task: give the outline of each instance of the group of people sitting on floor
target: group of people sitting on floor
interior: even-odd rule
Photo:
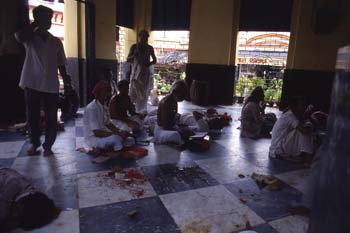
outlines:
[[[228,125],[232,118],[227,113],[219,114],[214,108],[210,108],[206,111],[195,111],[188,113],[179,114],[178,109],[177,102],[184,100],[184,99],[187,94],[187,85],[182,81],[174,82],[171,92],[160,101],[157,114],[157,124],[155,128],[154,136],[157,143],[172,142],[181,145],[185,145],[188,141],[189,137],[195,134],[195,132],[209,132],[213,130],[219,130]]]
[[[264,92],[262,87],[256,87],[247,98],[243,106],[240,121],[241,119],[241,137],[245,137],[254,139],[263,138],[271,138],[271,143],[269,151],[269,156],[273,158],[281,158],[294,161],[302,161],[313,156],[317,147],[315,129],[324,128],[327,120],[327,114],[320,111],[315,111],[312,105],[306,106],[304,99],[301,97],[293,97],[289,102],[289,106],[283,112],[279,120],[274,113],[265,113]]]
[[[115,96],[111,97],[111,87],[109,83],[104,81],[98,82],[93,90],[94,100],[86,106],[83,119],[86,144],[97,153],[102,152],[117,155],[123,148],[125,144],[131,144],[135,143],[135,134],[142,129],[144,122],[150,123],[154,123],[154,143],[173,143],[179,146],[184,146],[189,138],[197,132],[208,132],[211,130],[219,130],[228,125],[231,120],[230,116],[226,114],[220,114],[214,109],[209,109],[206,111],[195,111],[190,113],[178,114],[178,102],[184,100],[188,93],[188,89],[185,81],[176,81],[173,85],[169,93],[159,103],[156,113],[150,114],[136,112],[135,107],[129,96],[129,84],[127,80],[122,80],[117,84],[118,92]]]
[[[134,105],[129,98],[129,83],[125,79],[117,84],[118,94],[112,97],[110,83],[103,81],[98,82],[93,91],[95,98],[86,108],[84,114],[84,124],[85,138],[88,145],[98,153],[102,151],[113,154],[118,154],[126,144],[136,143],[134,133],[142,129],[144,121],[155,123],[154,132],[154,143],[174,143],[180,146],[185,145],[188,139],[197,132],[208,132],[213,129],[221,129],[229,123],[230,118],[227,114],[219,115],[214,108],[203,112],[195,111],[190,113],[178,114],[178,102],[184,100],[187,94],[187,84],[182,81],[175,82],[170,91],[159,103],[156,114],[147,116],[143,113],[136,113]],[[302,157],[313,155],[316,149],[314,128],[326,123],[327,114],[314,110],[312,106],[306,107],[303,98],[299,97],[292,98],[287,108],[278,120],[274,113],[265,113],[264,92],[262,87],[256,87],[246,99],[242,109],[241,119],[241,137],[254,138],[272,138],[269,154],[272,158],[279,157],[293,160],[297,160]]]
[[[109,82],[99,81],[93,89],[94,100],[86,107],[83,118],[86,143],[96,151],[119,155],[123,156],[123,146],[134,140],[134,133],[140,131],[146,118],[155,120],[156,125],[154,131],[155,142],[159,143],[172,142],[181,145],[195,132],[207,132],[213,129],[221,129],[229,123],[231,119],[227,114],[219,115],[215,109],[209,109],[203,112],[196,111],[179,115],[177,102],[184,100],[187,93],[187,86],[182,80],[174,83],[169,94],[160,101],[157,112],[154,118],[136,112],[134,105],[131,101],[128,93],[129,85],[125,79],[117,83],[118,94],[111,96],[112,90]],[[276,115],[269,113],[265,113],[264,97],[263,88],[257,87],[246,100],[242,109],[241,124],[241,136],[255,139],[269,136],[272,131],[272,139],[269,153],[269,157],[298,158],[312,156],[316,149],[314,134],[315,128],[326,125],[327,114],[314,111],[312,106],[306,107],[303,98],[297,97],[291,99],[289,106],[277,120]],[[5,168],[0,168],[0,230],[7,230],[19,226],[26,230],[43,226],[50,222],[58,216],[60,212],[52,200],[35,188],[30,181],[13,169]],[[36,208],[35,215],[31,209]]]
[[[93,150],[95,154],[99,154],[103,152],[106,155],[119,155],[123,148],[127,144],[132,144],[134,141],[133,134],[139,130],[142,124],[143,115],[135,112],[135,108],[129,97],[128,92],[129,86],[128,81],[122,80],[117,84],[118,94],[112,97],[112,89],[110,83],[105,81],[99,81],[95,86],[93,90],[94,100],[88,104],[85,109],[83,117],[84,131],[84,135],[86,143]]]

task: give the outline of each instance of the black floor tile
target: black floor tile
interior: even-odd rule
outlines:
[[[243,179],[245,180],[238,181],[231,184],[225,185],[228,189],[230,191],[239,198],[243,198],[246,202],[246,205],[249,207],[265,220],[269,221],[273,220],[290,215],[291,215],[290,210],[291,205],[297,203],[302,203],[302,198],[303,194],[297,190],[281,182],[281,190],[273,191],[269,191],[265,189],[260,189],[255,182],[251,179]]]
[[[259,233],[278,233],[277,231],[268,224],[263,224],[253,227],[253,230]]]
[[[13,158],[9,159],[0,159],[0,167],[11,167],[15,159]]]
[[[180,232],[180,231],[172,218],[158,197],[150,197],[152,198],[147,198],[114,204],[96,207],[86,208],[80,210],[80,233],[131,233],[167,233]],[[134,217],[129,217],[128,212],[135,210],[138,212]]]
[[[188,190],[210,186],[216,185],[219,183],[197,165],[192,162],[188,162],[186,165],[166,164],[154,166],[148,166],[142,168],[145,174],[149,180],[157,194],[164,194],[183,191]]]
[[[28,135],[18,132],[2,131],[0,131],[0,142],[13,141],[17,141],[24,140],[28,137],[26,136]]]

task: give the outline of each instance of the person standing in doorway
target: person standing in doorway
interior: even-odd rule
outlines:
[[[148,91],[150,79],[151,78],[150,67],[151,65],[156,64],[157,60],[155,55],[154,48],[148,44],[149,33],[145,30],[141,30],[139,33],[139,42],[133,45],[130,49],[127,61],[132,64],[130,78],[130,89],[129,93],[131,100],[135,105],[137,112],[147,111],[147,102],[149,91]]]
[[[26,50],[26,55],[23,67],[19,86],[24,89],[26,102],[27,120],[29,128],[29,134],[32,146],[28,151],[28,155],[36,155],[41,144],[40,139],[40,115],[41,107],[42,103],[45,114],[45,141],[43,145],[44,152],[44,156],[48,156],[53,154],[51,149],[56,139],[57,127],[57,111],[58,105],[59,83],[57,72],[58,69],[64,81],[65,92],[71,89],[71,85],[70,78],[67,74],[65,66],[66,60],[63,46],[60,40],[48,32],[51,26],[51,20],[54,12],[49,8],[41,5],[33,9],[33,14],[34,22],[16,33],[15,36],[18,41],[23,44]]]

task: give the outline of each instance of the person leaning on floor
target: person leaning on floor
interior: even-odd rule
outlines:
[[[16,33],[15,36],[17,40],[24,45],[26,51],[26,55],[23,67],[19,86],[24,89],[26,102],[27,120],[29,128],[29,135],[32,146],[28,151],[28,155],[33,155],[37,153],[37,149],[41,145],[40,138],[40,115],[41,105],[43,102],[43,109],[45,113],[45,141],[43,145],[44,151],[44,156],[53,155],[51,148],[55,141],[57,132],[57,111],[58,105],[59,83],[57,72],[58,69],[63,79],[65,88],[65,92],[71,88],[70,77],[67,75],[65,66],[66,60],[63,46],[60,40],[47,31],[51,26],[51,19],[53,15],[53,11],[49,8],[40,5],[33,9],[34,22]]]
[[[122,150],[123,146],[123,141],[129,136],[129,132],[125,131],[119,129],[113,125],[110,118],[109,113],[108,105],[111,98],[111,93],[112,89],[110,83],[105,81],[99,81],[95,86],[93,90],[94,100],[88,104],[84,112],[83,118],[84,130],[84,134],[85,140],[88,146],[94,149],[97,154],[102,150],[106,150],[113,149],[112,152],[118,152]]]
[[[60,209],[55,206],[54,202],[45,195],[37,190],[28,179],[13,169],[0,167],[0,232],[6,232],[19,227],[25,230],[29,230],[41,227],[49,223],[58,217],[61,211]]]

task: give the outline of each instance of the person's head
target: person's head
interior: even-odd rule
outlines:
[[[141,43],[148,43],[149,34],[148,31],[144,30],[141,30],[138,35]]]
[[[16,210],[17,218],[19,223],[19,227],[25,230],[29,230],[41,227],[48,224],[59,216],[61,210],[55,206],[54,202],[50,199],[44,194],[40,192],[36,192],[34,193],[22,198],[16,202]]]
[[[122,80],[118,82],[117,86],[118,90],[121,95],[128,95],[129,89],[129,82],[126,80]]]
[[[171,95],[175,96],[176,100],[179,102],[184,100],[188,93],[188,89],[186,83],[182,80],[177,80],[179,81],[175,81],[172,86],[170,91]]]
[[[302,117],[306,109],[306,105],[305,100],[303,97],[299,96],[294,96],[296,97],[292,97],[289,102],[289,108],[298,118]]]
[[[51,25],[51,20],[53,16],[53,10],[47,7],[40,5],[33,9],[33,14],[34,22],[37,23],[38,27],[42,29],[46,30],[50,29]]]
[[[112,93],[111,94],[112,90],[110,83],[106,81],[102,80],[95,85],[95,86],[92,92],[95,97],[96,101],[97,100],[102,104],[108,103],[109,99],[110,100]]]
[[[257,86],[259,87],[254,88],[250,95],[247,98],[246,103],[250,102],[254,102],[259,103],[259,102],[264,100],[264,91],[262,87],[261,86]]]

